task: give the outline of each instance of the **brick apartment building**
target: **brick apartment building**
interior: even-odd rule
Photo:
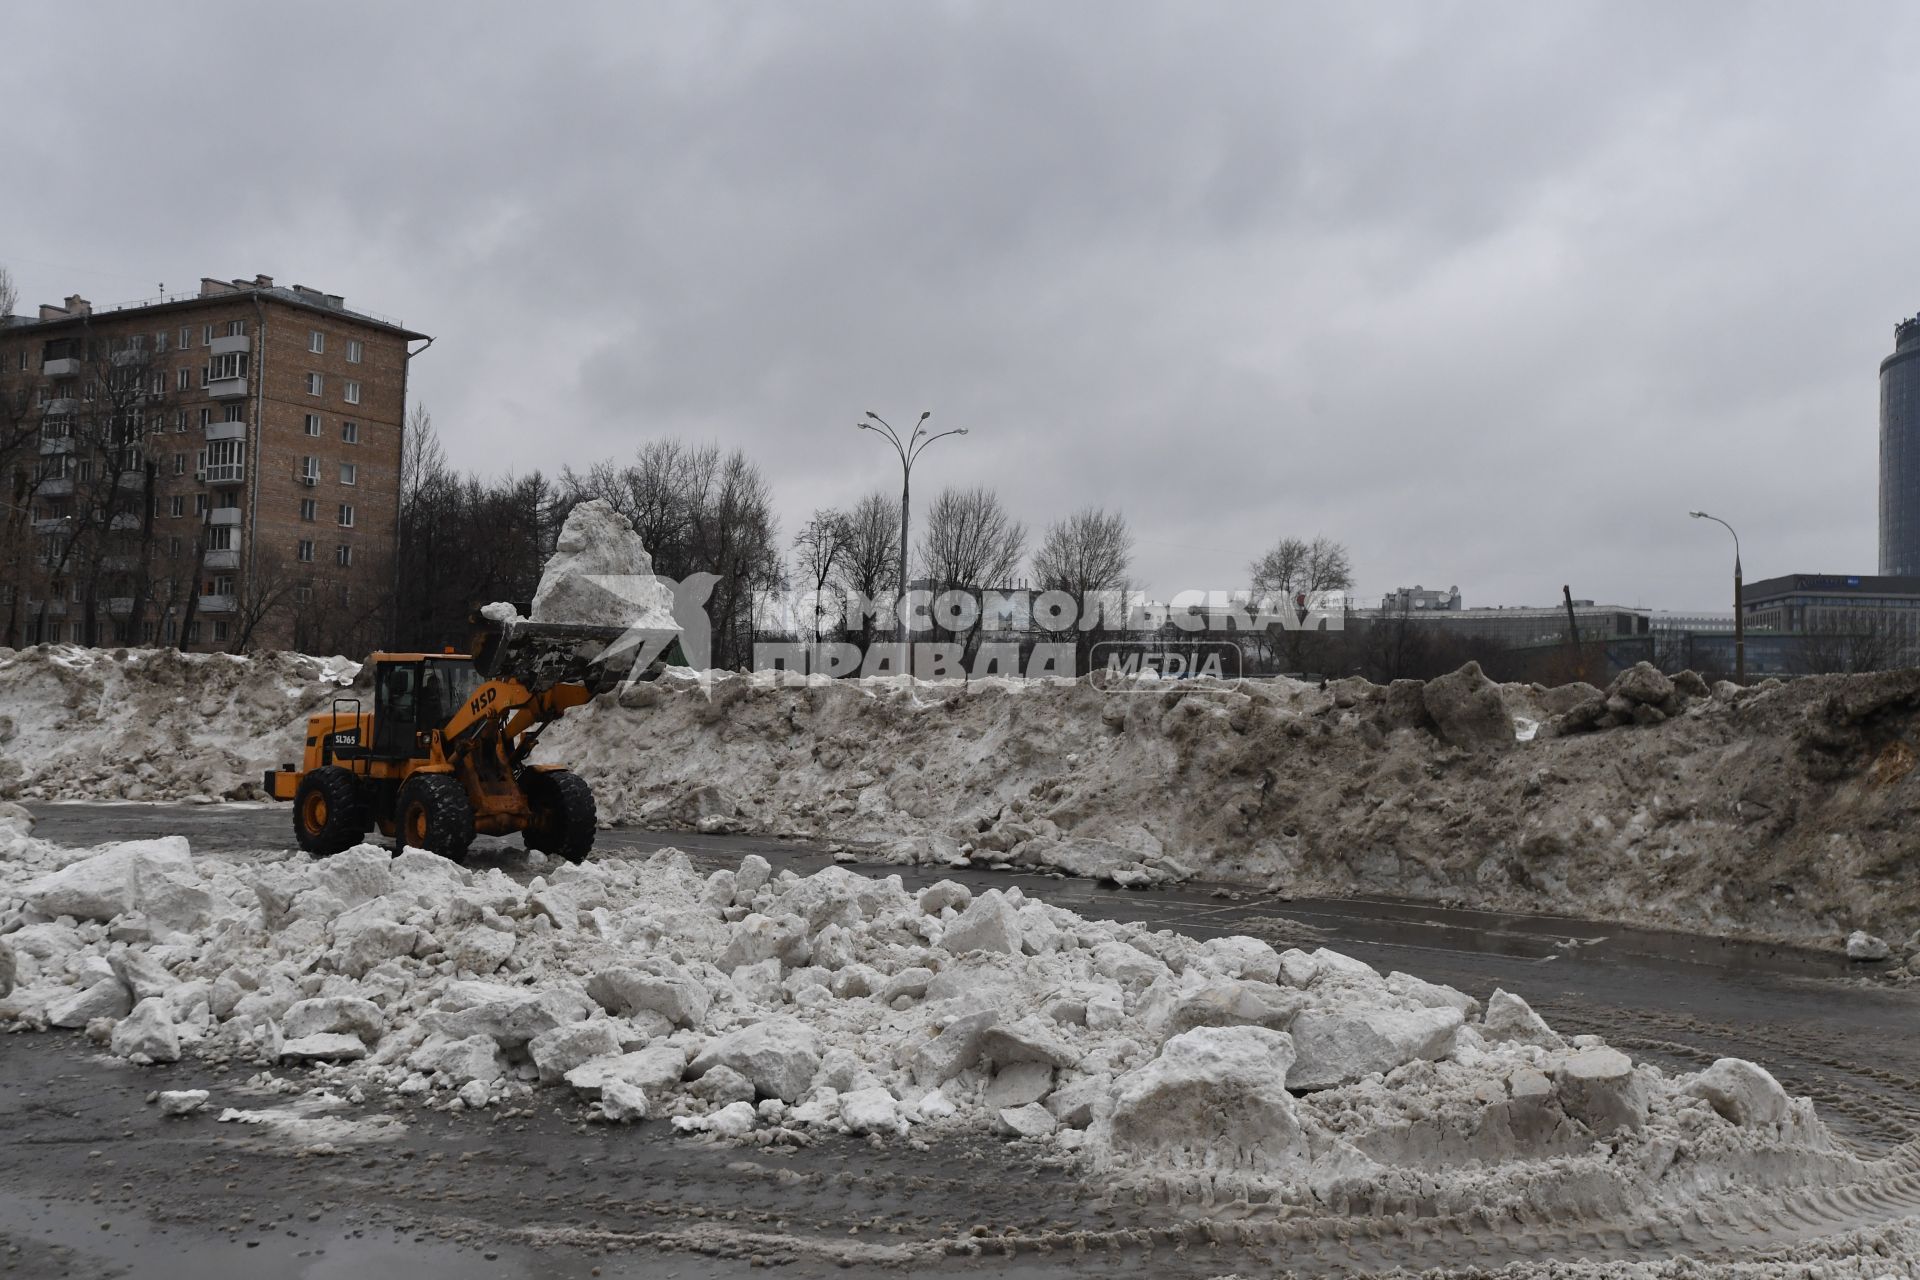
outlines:
[[[258,276],[251,280],[202,279],[198,292],[100,311],[78,296],[0,321],[0,644],[178,645],[202,651],[276,647],[357,652],[379,642],[393,573],[410,342],[427,338],[381,317],[346,309],[342,298]]]

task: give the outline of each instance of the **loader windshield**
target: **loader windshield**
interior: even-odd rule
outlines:
[[[428,659],[423,663],[422,690],[422,724],[441,725],[463,707],[482,682],[473,662],[466,659]]]

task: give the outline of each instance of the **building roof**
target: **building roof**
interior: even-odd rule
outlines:
[[[1747,583],[1743,587],[1743,603],[1750,606],[1759,601],[1798,594],[1843,592],[1867,596],[1920,596],[1920,577],[1843,574],[1791,574]]]
[[[342,297],[299,286],[277,286],[270,277],[258,276],[254,281],[203,279],[199,291],[139,300],[102,308],[77,297],[67,298],[67,308],[43,307],[41,317],[8,315],[0,328],[12,335],[27,329],[55,330],[96,320],[123,319],[139,314],[177,314],[257,295],[272,302],[391,332],[407,341],[429,339],[429,335],[408,329],[391,317],[347,308]]]

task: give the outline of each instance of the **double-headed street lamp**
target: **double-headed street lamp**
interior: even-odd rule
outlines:
[[[1705,519],[1721,524],[1732,535],[1735,548],[1734,577],[1734,608],[1736,683],[1745,684],[1743,593],[1741,562],[1737,532],[1723,519],[1698,510],[1689,512],[1692,518]]]
[[[901,497],[896,642],[904,647],[907,640],[907,612],[905,607],[908,579],[908,545],[910,474],[913,463],[931,442],[952,435],[966,435],[968,429],[958,428],[928,435],[924,425],[931,415],[931,410],[923,412],[909,437],[903,441],[893,427],[870,409],[866,414],[867,421],[856,422],[856,428],[881,435],[891,443],[902,462],[903,480]]]

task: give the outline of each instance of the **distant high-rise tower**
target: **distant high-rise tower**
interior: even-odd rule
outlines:
[[[1880,366],[1879,574],[1889,576],[1920,576],[1920,315],[1895,325],[1895,350]]]

